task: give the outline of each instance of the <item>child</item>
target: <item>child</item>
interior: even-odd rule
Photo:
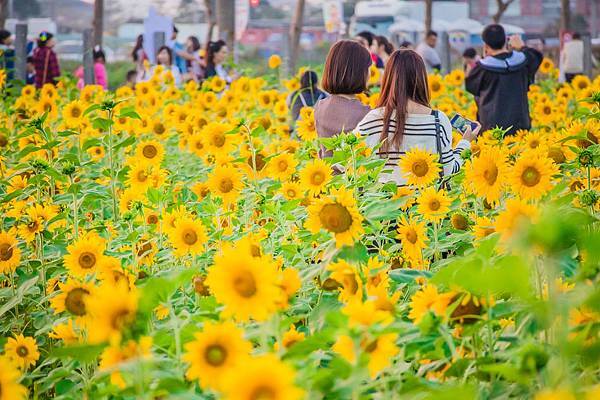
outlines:
[[[137,82],[138,71],[134,70],[128,70],[126,76],[126,81],[125,86],[129,87],[132,89],[134,89]]]
[[[35,69],[34,60],[32,56],[28,56],[26,60],[26,71],[27,75],[26,76],[26,84],[31,85],[35,84]]]
[[[96,46],[93,51],[94,65],[94,76],[95,84],[101,86],[104,90],[108,90],[108,82],[106,69],[105,64],[106,63],[105,54],[102,49],[98,46]],[[79,79],[77,85],[78,88],[81,89],[85,86],[84,77],[84,70],[83,66],[79,66],[75,72],[75,76]]]
[[[2,29],[0,32],[0,68],[5,69],[7,74],[7,80],[9,81],[14,78],[14,71],[15,51],[13,47],[13,40],[11,32],[7,30]]]

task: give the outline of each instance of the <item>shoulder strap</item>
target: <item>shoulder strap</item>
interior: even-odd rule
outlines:
[[[440,178],[444,178],[443,160],[442,156],[441,133],[440,122],[438,110],[432,110],[432,115],[434,116],[435,120],[436,143],[436,146],[439,157],[440,169]]]
[[[46,51],[46,55],[45,60],[43,72],[42,84],[43,86],[46,82],[46,81],[48,70],[49,63],[50,51]]]

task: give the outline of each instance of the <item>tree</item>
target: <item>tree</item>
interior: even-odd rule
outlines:
[[[9,4],[8,0],[0,0],[0,29],[4,29],[9,10],[8,11],[9,5]]]
[[[561,30],[570,30],[571,26],[571,22],[570,1],[568,0],[561,0],[561,15],[560,26]]]
[[[40,16],[41,9],[38,0],[23,0],[15,1],[13,0],[13,7],[14,17],[24,20],[28,18]]]
[[[302,30],[305,5],[305,0],[297,0],[295,9],[290,26],[290,50],[288,62],[288,66],[289,70],[292,74],[295,72],[296,64],[298,59],[300,47],[300,38]]]
[[[499,23],[501,18],[504,13],[508,8],[515,0],[496,0],[497,5],[497,9],[495,14],[492,17],[494,23]]]
[[[425,33],[432,30],[432,9],[433,7],[432,0],[425,0],[425,16],[424,27]]]
[[[214,28],[215,27],[214,10],[213,6],[214,1],[212,0],[206,0],[204,1],[206,12],[205,14],[206,18],[206,22],[208,25],[206,38],[205,42],[207,46],[208,44],[212,39]]]
[[[104,15],[104,0],[95,0],[94,3],[93,27],[94,31],[94,46],[102,46],[103,37]]]
[[[216,5],[216,12],[219,37],[227,42],[227,43],[232,49],[233,47],[235,36],[235,0],[217,0]]]

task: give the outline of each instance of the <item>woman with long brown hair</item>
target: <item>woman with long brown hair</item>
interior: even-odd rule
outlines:
[[[371,109],[367,106],[363,105],[356,95],[366,91],[369,74],[369,68],[372,62],[370,52],[356,41],[342,40],[334,43],[327,56],[322,81],[322,87],[330,96],[317,102],[314,114],[317,133],[319,137],[331,137],[343,132],[350,132],[354,130],[357,124]],[[332,152],[325,152],[322,148],[321,156],[328,156]]]
[[[357,129],[361,135],[366,136],[366,143],[373,148],[380,145],[378,152],[380,156],[387,159],[386,170],[392,170],[381,175],[381,182],[394,182],[398,185],[405,185],[406,181],[397,164],[407,151],[416,147],[439,155],[439,161],[443,168],[443,174],[447,176],[458,172],[463,162],[460,155],[463,150],[470,148],[470,143],[477,135],[481,126],[472,131],[469,127],[456,147],[452,149],[452,128],[448,117],[442,112],[431,109],[426,69],[421,56],[412,50],[397,50],[391,56],[384,71],[378,107],[368,113],[358,125]]]

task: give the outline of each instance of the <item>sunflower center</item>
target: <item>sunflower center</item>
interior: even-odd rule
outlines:
[[[146,172],[142,170],[137,173],[137,178],[139,182],[145,182],[148,178],[148,176]]]
[[[214,146],[218,147],[222,147],[225,143],[226,139],[224,134],[220,133],[217,133],[213,138],[213,142]]]
[[[346,207],[338,203],[331,204],[326,204],[321,210],[319,214],[320,221],[323,227],[330,232],[339,233],[347,231],[351,226],[353,221],[350,213]]]
[[[271,400],[277,398],[276,394],[272,387],[261,385],[254,389],[251,394],[249,398],[251,400]]]
[[[120,309],[113,314],[111,320],[110,319],[111,325],[111,327],[116,330],[120,330],[123,326],[125,326],[128,320],[130,315],[130,311],[127,309]]]
[[[365,351],[368,353],[372,353],[373,352],[377,349],[378,345],[378,340],[376,339],[370,343],[365,347]]]
[[[252,257],[260,257],[261,255],[261,250],[259,246],[255,244],[251,244],[250,247],[250,249]]]
[[[85,296],[89,294],[89,291],[83,288],[76,288],[70,291],[69,291],[65,299],[65,306],[68,311],[73,315],[82,316],[86,314],[86,309],[84,300]]]
[[[153,158],[157,156],[158,151],[156,147],[152,145],[145,145],[142,152],[145,158]]]
[[[209,345],[205,350],[204,355],[205,360],[208,364],[214,367],[218,367],[224,364],[227,358],[227,351],[222,345],[218,344]]]
[[[524,185],[530,187],[536,186],[540,181],[541,179],[541,175],[538,170],[534,167],[531,166],[526,168],[523,172],[521,176],[521,179]]]
[[[324,174],[321,172],[316,172],[312,174],[311,179],[311,183],[314,185],[320,185],[324,182],[325,178]]]
[[[296,197],[296,191],[292,189],[288,189],[287,192],[288,197],[292,198]]]
[[[288,163],[284,160],[280,160],[278,163],[278,168],[280,172],[282,172],[286,171],[288,167]]]
[[[256,171],[260,171],[265,167],[266,163],[264,160],[265,157],[261,154],[256,154],[253,161],[252,157],[253,156],[249,157],[247,161],[249,166],[256,169]]]
[[[182,233],[182,239],[185,244],[189,246],[194,245],[198,240],[198,236],[196,232],[194,230],[190,229],[185,229]]]
[[[4,135],[0,134],[0,147],[4,147],[7,146],[8,142],[8,138]]]
[[[13,255],[13,250],[12,246],[8,243],[1,243],[0,246],[0,261],[6,261],[11,259]]]
[[[16,348],[16,352],[19,357],[26,357],[29,353],[29,351],[26,346],[21,345]]]
[[[230,192],[233,188],[233,183],[231,179],[229,178],[222,178],[219,184],[219,190],[224,193],[226,193]]]
[[[150,224],[154,225],[155,224],[158,222],[158,216],[156,215],[149,215],[147,219],[147,223]]]
[[[27,224],[27,227],[30,232],[34,232],[38,229],[39,225],[38,221],[34,220]]]
[[[412,228],[410,228],[410,229],[406,231],[405,236],[408,242],[409,242],[412,244],[416,244],[418,237],[416,230]]]
[[[241,296],[245,298],[249,298],[253,296],[257,291],[256,282],[254,277],[252,273],[248,271],[243,271],[237,275],[234,280],[233,283],[234,290]]]
[[[428,163],[424,160],[419,160],[415,162],[411,165],[411,170],[414,175],[418,177],[422,177],[426,175],[429,170]]]
[[[429,209],[433,211],[437,211],[440,209],[441,205],[439,200],[437,199],[432,199],[429,203]]]
[[[71,115],[73,118],[77,118],[82,115],[81,109],[77,107],[73,107],[71,111]]]
[[[497,180],[498,174],[498,169],[496,165],[491,165],[487,168],[486,168],[483,174],[485,181],[491,186],[495,184]]]
[[[149,242],[144,242],[139,248],[137,254],[139,258],[152,250],[152,244]]]
[[[84,252],[79,256],[78,260],[79,266],[84,269],[89,269],[93,267],[96,263],[96,257],[93,253],[89,252]]]

